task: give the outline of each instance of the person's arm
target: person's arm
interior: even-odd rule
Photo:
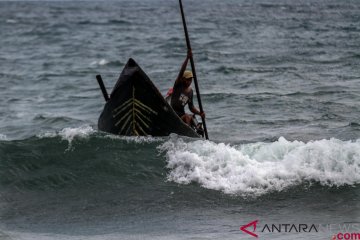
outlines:
[[[191,56],[192,58],[192,52],[190,48],[187,53],[187,56],[184,62],[183,63],[179,73],[175,82],[174,86],[179,84],[185,71],[186,67],[188,63],[188,61],[190,58]]]
[[[193,104],[193,93],[192,91],[190,99],[188,103],[189,109],[192,113],[199,115],[200,115],[200,116],[205,118],[205,114],[204,112],[200,112]]]
[[[195,114],[200,115],[200,116],[205,118],[205,112],[201,112],[195,107],[193,105],[191,109],[190,107],[190,111]]]

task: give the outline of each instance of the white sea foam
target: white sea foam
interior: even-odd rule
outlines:
[[[3,141],[7,140],[7,136],[3,134],[0,134],[0,140]]]
[[[100,59],[102,60],[90,62],[92,63],[89,65],[93,65],[91,66],[96,65],[105,65],[109,63],[110,62],[105,59]]]
[[[105,65],[110,62],[104,59],[102,59],[99,61],[99,65]]]
[[[336,186],[351,185],[360,183],[360,140],[354,141],[343,141],[335,139],[315,141],[306,143],[298,141],[291,142],[282,137],[278,141],[271,143],[257,143],[232,146],[228,144],[205,141],[186,142],[179,138],[172,138],[159,147],[166,152],[169,170],[168,180],[183,184],[195,182],[206,188],[222,191],[231,194],[249,195],[258,196],[273,191],[281,191],[289,187],[306,182],[317,182],[325,186]]]
[[[56,132],[55,131],[42,133],[37,135],[37,137],[42,138],[46,138],[61,137],[62,140],[65,140],[69,142],[69,147],[71,147],[71,145],[72,141],[76,138],[86,138],[96,132],[91,126],[87,125],[83,125],[83,126],[72,128],[71,127],[65,128],[60,131]],[[161,137],[143,136],[122,136],[111,134],[107,134],[103,137],[118,140],[125,141],[129,143],[133,142],[136,143],[148,143],[159,142],[163,142],[167,139]],[[1,139],[1,133],[0,135],[0,141]]]
[[[72,127],[65,128],[58,132],[48,132],[37,135],[37,137],[42,138],[48,138],[60,136],[63,140],[66,140],[70,142],[76,137],[86,138],[87,137],[96,131],[90,126],[88,125],[83,125],[79,127],[71,128]]]
[[[163,142],[164,140],[165,139],[161,137],[143,136],[122,136],[111,134],[109,134],[104,137],[112,139],[117,139],[125,141],[128,143],[148,143],[159,142]]]
[[[65,128],[59,132],[59,135],[63,138],[61,139],[69,141],[69,143],[71,143],[75,137],[85,138],[94,133],[95,131],[91,126],[87,125],[85,125],[75,128]]]
[[[36,137],[43,138],[48,138],[57,137],[59,136],[64,140],[68,141],[69,144],[67,150],[71,150],[72,148],[72,142],[76,137],[81,138],[86,138],[88,137],[96,131],[90,126],[88,125],[83,125],[83,126],[72,128],[65,128],[63,129],[59,132],[48,132],[36,135],[38,136]]]
[[[7,18],[6,23],[16,23],[19,22],[13,19],[8,19]]]

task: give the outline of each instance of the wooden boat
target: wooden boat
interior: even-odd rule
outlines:
[[[183,122],[164,98],[156,87],[145,73],[134,60],[130,58],[124,68],[111,93],[109,99],[100,76],[97,76],[100,86],[107,101],[101,114],[98,121],[98,129],[102,131],[120,135],[133,136],[167,136],[172,133],[184,136],[193,137],[201,137],[195,130]]]

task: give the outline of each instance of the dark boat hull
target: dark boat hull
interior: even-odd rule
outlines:
[[[120,76],[98,120],[98,126],[99,130],[119,135],[136,136],[167,136],[172,133],[184,136],[193,137],[201,137],[194,130],[183,122],[177,115],[145,73],[133,59],[129,59]]]

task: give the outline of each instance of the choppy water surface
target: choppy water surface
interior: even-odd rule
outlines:
[[[184,4],[211,142],[174,136],[159,138],[137,138],[112,136],[97,131],[97,120],[104,103],[95,79],[95,74],[101,74],[109,91],[129,57],[133,57],[164,95],[172,84],[186,55],[185,43],[177,1],[122,1],[60,2],[53,1],[29,2],[0,2],[0,161],[0,239],[252,239],[238,229],[252,220],[259,220],[257,233],[261,239],[328,239],[340,231],[336,224],[353,224],[353,232],[359,232],[355,225],[360,221],[360,124],[359,120],[360,106],[360,1],[244,1],[192,1],[184,0]],[[307,233],[278,233],[260,232],[264,225],[275,223],[335,224],[331,230]]]

